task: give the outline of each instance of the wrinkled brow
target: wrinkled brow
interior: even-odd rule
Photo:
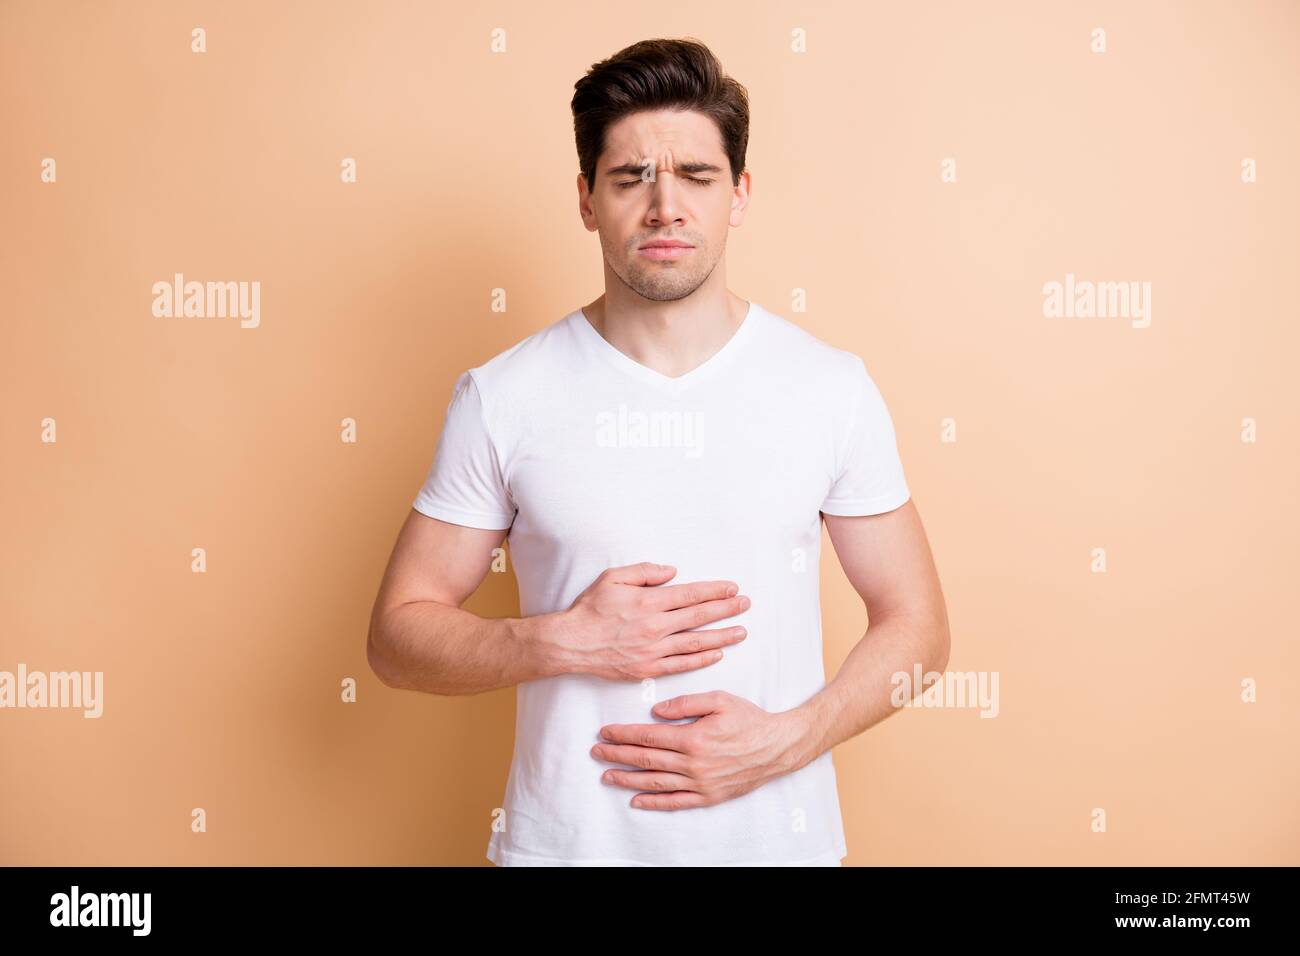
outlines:
[[[685,162],[675,164],[674,168],[676,172],[691,174],[700,173],[709,173],[720,174],[724,171],[714,164],[703,162]],[[619,175],[623,174],[640,176],[645,168],[645,163],[628,163],[607,169],[607,175]]]

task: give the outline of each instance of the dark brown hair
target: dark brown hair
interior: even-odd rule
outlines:
[[[748,93],[740,83],[725,75],[717,58],[703,43],[689,39],[644,39],[593,65],[586,75],[577,81],[571,105],[580,167],[590,190],[595,189],[596,164],[603,151],[607,126],[631,113],[664,108],[698,111],[712,118],[719,129],[735,186],[744,169],[749,127]]]

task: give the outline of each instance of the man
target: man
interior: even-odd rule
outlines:
[[[604,256],[605,294],[458,377],[431,469],[400,534],[375,605],[367,649],[371,666],[386,685],[438,694],[471,694],[518,684],[515,748],[503,808],[494,821],[487,857],[499,865],[838,865],[847,852],[830,748],[892,714],[892,674],[943,670],[949,653],[946,611],[926,537],[905,481],[889,413],[863,362],[725,288],[726,231],[742,223],[749,196],[747,94],[698,42],[657,40],[639,43],[594,66],[577,84],[572,104],[581,170],[577,183],[582,222],[599,236]],[[821,520],[870,617],[870,628],[829,685],[823,671],[818,578]],[[507,533],[520,591],[521,617],[485,620],[459,607],[478,587]]]

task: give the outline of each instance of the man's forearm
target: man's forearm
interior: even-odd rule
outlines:
[[[947,621],[902,614],[897,614],[871,623],[863,639],[853,648],[834,679],[817,694],[790,712],[802,725],[795,748],[793,769],[799,769],[833,747],[882,721],[898,709],[893,702],[895,675],[901,672],[911,675],[916,664],[920,662],[923,672],[940,671],[947,665],[949,649]],[[924,688],[913,688],[913,696]]]
[[[368,641],[368,656],[372,668],[388,686],[443,695],[468,695],[510,686],[553,674],[541,635],[542,629],[553,625],[554,614],[517,618],[484,618],[460,608],[429,601],[415,601],[391,607],[373,616]]]

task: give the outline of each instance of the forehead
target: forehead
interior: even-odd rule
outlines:
[[[725,160],[720,130],[714,120],[702,113],[685,110],[656,110],[638,112],[622,117],[606,129],[601,165],[606,166],[638,162],[647,157],[681,163]]]

